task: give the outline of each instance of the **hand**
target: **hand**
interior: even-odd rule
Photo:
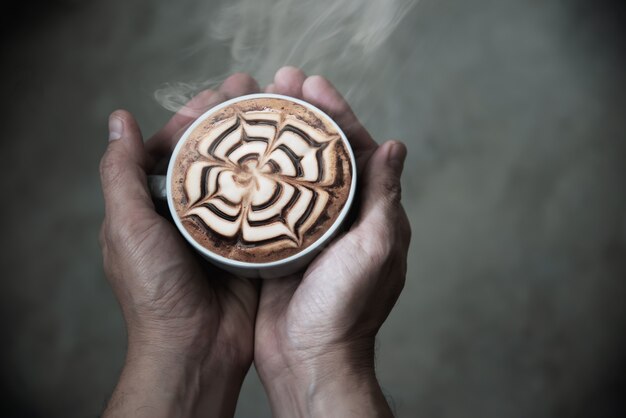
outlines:
[[[138,125],[127,111],[115,111],[109,121],[111,139],[100,166],[106,213],[100,236],[105,272],[121,307],[127,327],[128,339],[128,353],[121,377],[104,416],[165,416],[232,416],[243,379],[252,361],[254,326],[259,291],[250,280],[238,278],[210,266],[193,252],[173,225],[156,212],[147,187],[147,173],[151,171],[160,158],[169,156],[182,130],[208,108],[229,98],[258,91],[258,84],[248,76],[236,73],[225,81],[218,91],[206,91],[197,96],[160,131],[144,145]]]
[[[356,156],[361,193],[358,217],[349,231],[335,241],[315,259],[305,272],[284,278],[263,281],[256,322],[255,349],[255,364],[270,399],[270,403],[275,416],[390,416],[391,413],[374,375],[374,348],[375,336],[398,298],[405,280],[407,254],[410,238],[410,225],[400,202],[400,180],[406,149],[401,143],[391,141],[379,147],[358,121],[346,102],[328,81],[320,77],[307,77],[298,69],[287,67],[277,71],[274,84],[267,87],[268,92],[284,94],[303,99],[317,106],[333,117],[347,134]]]

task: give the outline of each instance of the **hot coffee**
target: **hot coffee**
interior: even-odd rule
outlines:
[[[220,109],[197,125],[186,138],[176,157],[170,183],[174,207],[184,227],[195,241],[207,249],[219,255],[233,260],[255,263],[264,263],[283,259],[298,253],[319,239],[334,223],[347,201],[353,179],[353,168],[347,145],[335,126],[325,114],[284,98],[264,97],[245,99]]]

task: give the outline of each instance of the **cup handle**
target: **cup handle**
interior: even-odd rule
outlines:
[[[148,175],[148,184],[151,195],[153,199],[162,200],[167,200],[166,179],[166,175]]]

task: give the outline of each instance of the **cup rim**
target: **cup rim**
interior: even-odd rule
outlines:
[[[347,216],[352,205],[356,191],[357,177],[357,170],[356,161],[352,147],[344,132],[339,126],[328,114],[312,104],[300,99],[284,95],[267,93],[255,93],[230,99],[211,108],[198,117],[185,131],[178,141],[170,158],[167,171],[166,182],[167,199],[169,209],[176,226],[185,239],[199,252],[206,257],[219,263],[237,268],[250,269],[262,269],[282,266],[302,258],[322,247],[332,238]],[[172,173],[176,159],[183,145],[197,126],[203,122],[212,114],[232,104],[242,101],[256,98],[273,98],[286,100],[299,104],[320,114],[327,119],[339,134],[347,149],[352,167],[352,179],[347,199],[337,218],[324,234],[306,248],[288,257],[268,262],[256,263],[241,261],[228,258],[218,254],[208,249],[195,240],[183,225],[174,205],[171,188]]]

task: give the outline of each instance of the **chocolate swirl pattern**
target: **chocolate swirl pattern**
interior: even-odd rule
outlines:
[[[188,166],[180,183],[186,205],[179,214],[183,223],[212,236],[215,246],[225,243],[233,247],[255,249],[266,247],[294,253],[308,245],[307,233],[329,219],[327,212],[333,202],[343,198],[337,192],[339,186],[345,188],[345,165],[350,163],[344,154],[337,152],[338,147],[344,150],[341,137],[338,133],[315,127],[295,116],[269,109],[245,111],[238,109],[230,115],[205,129],[195,142],[195,159]],[[237,257],[242,251],[231,249],[226,256],[246,260],[250,257]]]

